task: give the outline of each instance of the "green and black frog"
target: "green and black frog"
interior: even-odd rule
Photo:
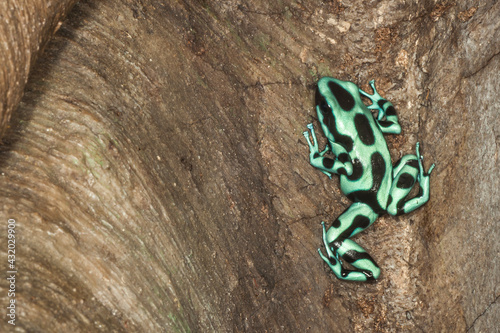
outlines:
[[[319,122],[328,141],[325,149],[320,152],[313,124],[307,125],[309,131],[304,132],[310,151],[309,155],[310,163],[331,178],[332,174],[339,174],[341,191],[354,203],[336,219],[327,231],[323,222],[323,242],[326,248],[326,256],[318,249],[319,254],[339,279],[354,281],[367,281],[377,279],[380,274],[380,268],[368,253],[350,238],[368,227],[382,214],[398,215],[410,212],[422,206],[429,200],[430,182],[430,174],[435,165],[432,165],[427,173],[423,169],[422,157],[419,152],[419,143],[416,144],[416,155],[404,155],[393,167],[384,134],[399,134],[401,130],[394,107],[391,103],[380,96],[375,87],[374,81],[369,82],[374,92],[370,95],[359,88],[353,83],[327,77],[319,79],[316,92],[316,109]],[[420,186],[420,193],[412,198],[406,198],[417,181]],[[361,94],[371,100],[372,105],[366,106],[361,99]],[[343,266],[341,259],[350,264],[355,269],[348,269]]]

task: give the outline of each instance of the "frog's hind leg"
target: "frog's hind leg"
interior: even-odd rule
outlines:
[[[319,248],[318,251],[321,257],[329,266],[333,272],[339,279],[353,281],[365,281],[377,279],[380,274],[380,270],[378,266],[368,253],[354,241],[348,238],[362,231],[374,222],[378,216],[369,206],[363,203],[354,203],[342,214],[338,217],[327,231],[323,222],[323,240],[326,249],[327,255],[323,254]],[[341,258],[355,268],[354,270],[347,269],[342,266]]]
[[[416,156],[412,155],[407,155],[402,158],[393,169],[394,176],[388,203],[387,212],[391,215],[399,215],[410,212],[422,206],[429,200],[430,184],[430,174],[434,167],[434,163],[426,174],[422,162],[423,157],[420,156],[419,149],[419,143],[416,144]],[[417,181],[420,183],[420,193],[414,198],[407,200],[406,198]]]

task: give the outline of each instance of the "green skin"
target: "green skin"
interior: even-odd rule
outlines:
[[[406,155],[393,167],[390,155],[383,133],[398,134],[402,131],[393,105],[378,94],[373,81],[369,82],[373,90],[372,96],[358,88],[354,83],[342,81],[327,76],[318,81],[316,96],[316,108],[319,122],[328,141],[326,148],[320,152],[312,123],[307,126],[309,130],[304,132],[310,151],[310,164],[319,169],[331,178],[332,174],[340,174],[340,187],[342,192],[354,202],[350,207],[335,220],[327,231],[323,222],[323,240],[326,250],[326,256],[318,249],[319,254],[339,279],[353,281],[367,281],[377,279],[380,274],[380,268],[366,251],[350,238],[370,226],[382,214],[398,215],[408,213],[422,206],[429,200],[430,182],[430,174],[435,165],[431,166],[427,174],[424,170],[422,162],[423,158],[419,153],[419,143],[416,144],[416,155]],[[410,199],[406,198],[417,181],[420,186],[420,193],[415,197]],[[360,93],[370,99],[372,103],[369,107],[362,102]],[[355,269],[345,269],[340,258],[351,265]],[[378,114],[374,115],[371,110],[377,110]]]

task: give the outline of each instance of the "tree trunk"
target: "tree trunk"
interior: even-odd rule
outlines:
[[[63,23],[61,21],[77,0],[57,0],[53,1],[33,0],[2,0],[0,4],[0,141],[6,130],[12,113],[20,101],[31,68],[40,52],[55,30]]]
[[[500,203],[498,88],[500,63],[500,3],[464,1],[437,5],[433,2],[297,1],[107,1],[84,0],[76,4],[36,62],[0,151],[0,241],[5,276],[14,276],[15,296],[9,296],[13,280],[0,281],[0,302],[4,309],[15,299],[15,327],[22,331],[101,332],[472,332],[491,331],[498,325],[500,273],[498,266]],[[314,107],[314,83],[324,75],[352,81],[369,91],[367,81],[376,79],[379,92],[396,106],[403,134],[386,136],[394,163],[403,155],[415,153],[415,143],[420,141],[426,165],[438,164],[431,177],[431,199],[424,207],[406,215],[380,217],[375,224],[355,238],[377,260],[383,274],[376,283],[350,283],[337,280],[316,253],[321,244],[321,220],[329,225],[351,202],[340,192],[338,178],[331,180],[308,163],[308,146],[302,134],[310,121],[318,129]],[[46,27],[18,41],[16,53],[11,38],[8,48],[0,48],[1,69],[2,123],[6,120],[21,95],[30,64],[71,1],[61,4],[46,18]],[[10,0],[11,13],[37,12],[37,4]],[[11,268],[7,261],[8,230],[15,230],[15,263]],[[21,14],[0,22],[0,31],[28,24]],[[0,324],[0,331],[14,330],[5,315]]]

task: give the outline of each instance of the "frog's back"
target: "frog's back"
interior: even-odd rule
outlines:
[[[392,164],[386,141],[371,112],[362,101],[358,88],[354,83],[342,81],[331,78],[322,78],[318,84],[318,88],[327,99],[332,109],[331,119],[323,118],[322,130],[330,133],[329,140],[344,146],[350,157],[353,164],[353,172],[351,176],[340,175],[340,184],[342,192],[355,202],[363,202],[368,204],[377,212],[382,212],[386,209],[389,191],[392,184]]]

